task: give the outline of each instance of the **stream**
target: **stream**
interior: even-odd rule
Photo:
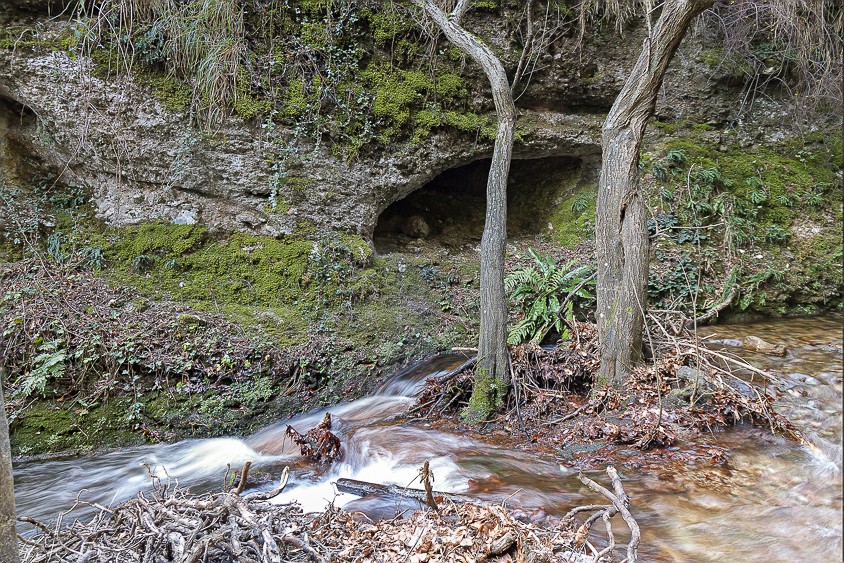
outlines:
[[[446,353],[394,374],[370,397],[277,422],[248,437],[189,440],[167,445],[151,445],[82,457],[62,457],[14,464],[17,513],[53,523],[60,514],[64,525],[90,516],[100,508],[127,499],[151,486],[145,463],[158,468],[157,473],[197,492],[221,489],[226,464],[238,469],[247,460],[254,461],[252,474],[269,473],[275,481],[285,465],[291,467],[291,481],[275,502],[298,501],[306,511],[322,510],[328,502],[378,518],[418,506],[336,493],[332,482],[341,477],[408,486],[425,459],[430,460],[437,490],[469,493],[485,501],[505,501],[532,519],[552,523],[573,506],[599,500],[578,481],[576,473],[549,456],[533,455],[463,435],[435,430],[424,422],[396,423],[394,417],[408,407],[426,377],[446,372],[466,360],[461,354]],[[620,470],[626,491],[632,496],[631,509],[642,530],[641,557],[642,561],[841,561],[842,539],[842,314],[820,317],[707,327],[699,333],[716,339],[739,339],[750,334],[789,348],[786,358],[741,351],[742,356],[760,367],[778,371],[792,388],[778,401],[780,409],[802,428],[815,449],[800,447],[763,429],[742,425],[713,435],[712,442],[731,451],[727,466],[695,465],[673,474]],[[284,433],[288,423],[302,433],[320,423],[327,409],[332,414],[333,430],[343,443],[344,458],[326,471],[318,471],[300,460],[298,449]],[[598,482],[607,482],[603,471],[586,472]]]

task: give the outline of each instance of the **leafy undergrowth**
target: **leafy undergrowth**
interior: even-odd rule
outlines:
[[[593,324],[574,322],[570,324],[572,339],[556,348],[550,349],[528,344],[511,348],[513,386],[507,410],[486,423],[493,428],[502,428],[517,441],[515,447],[551,453],[567,465],[580,469],[590,469],[617,463],[629,468],[669,471],[691,463],[725,463],[729,452],[713,443],[712,433],[743,422],[759,425],[802,442],[800,431],[772,407],[780,385],[776,375],[761,372],[742,362],[701,346],[685,331],[678,329],[676,335],[665,332],[661,338],[651,337],[657,359],[637,368],[623,389],[591,387],[600,364],[596,328]],[[473,370],[469,367],[460,372],[428,380],[410,414],[436,420],[441,425],[460,425],[459,413],[471,393]],[[751,375],[758,383],[748,383]]]
[[[148,441],[170,440],[188,436],[246,432],[277,417],[344,396],[352,398],[364,392],[368,375],[378,374],[378,366],[341,346],[339,353],[333,342],[314,334],[307,344],[284,348],[217,315],[201,312],[184,305],[149,300],[133,289],[113,286],[89,272],[44,265],[36,259],[8,266],[2,273],[3,291],[0,312],[3,334],[0,350],[10,377],[5,382],[12,438],[16,454],[52,451],[81,450]],[[331,360],[341,352],[349,365],[359,365],[360,371],[348,370],[348,379],[336,375]]]

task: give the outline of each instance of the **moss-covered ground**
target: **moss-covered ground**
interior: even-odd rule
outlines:
[[[368,243],[357,236],[338,233],[317,233],[309,239],[293,236],[280,239],[235,233],[212,232],[202,226],[150,223],[116,229],[93,222],[86,202],[55,208],[56,226],[48,233],[30,233],[42,245],[37,256],[26,258],[29,249],[16,248],[23,260],[5,269],[1,313],[6,363],[10,371],[7,392],[12,411],[12,441],[16,454],[90,449],[189,436],[240,434],[304,409],[355,398],[370,388],[384,372],[447,347],[471,345],[474,328],[472,294],[477,284],[477,262],[399,253],[375,257]]]

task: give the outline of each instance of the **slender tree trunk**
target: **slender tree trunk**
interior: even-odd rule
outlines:
[[[16,524],[16,515],[9,434],[8,423],[5,408],[2,386],[5,375],[5,367],[0,366],[0,561],[7,563],[16,563],[20,562],[17,547]]]
[[[643,328],[648,270],[648,238],[646,226],[646,210],[639,189],[639,153],[645,128],[654,111],[657,97],[666,70],[690,23],[696,15],[712,4],[713,0],[665,0],[660,17],[643,45],[643,50],[608,115],[603,127],[602,144],[602,163],[597,201],[596,226],[597,292],[597,320],[602,355],[597,384],[622,385],[634,364],[641,358]]]
[[[459,26],[458,20],[469,3],[460,1],[452,14],[447,15],[430,0],[412,0],[438,25],[450,42],[482,67],[490,83],[497,114],[498,126],[487,187],[486,217],[481,247],[480,331],[475,383],[466,416],[469,422],[478,422],[487,418],[491,412],[502,404],[510,385],[509,358],[507,347],[507,303],[504,288],[504,263],[506,236],[506,190],[513,145],[515,125],[515,107],[506,73],[500,61],[486,45]]]

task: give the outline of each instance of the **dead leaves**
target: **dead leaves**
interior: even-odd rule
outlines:
[[[551,551],[556,544],[563,544],[553,531],[540,529],[535,526],[515,520],[506,509],[499,506],[482,506],[467,503],[445,505],[439,513],[432,511],[418,511],[405,520],[387,521],[363,526],[353,521],[348,522],[348,545],[336,555],[339,560],[362,558],[384,562],[439,562],[472,563],[491,560],[502,561],[522,561],[529,551]]]
[[[338,437],[331,432],[331,413],[326,413],[324,419],[318,426],[307,431],[305,435],[301,434],[291,426],[287,426],[286,433],[300,448],[301,455],[309,461],[317,463],[331,463],[341,457],[341,442]]]

